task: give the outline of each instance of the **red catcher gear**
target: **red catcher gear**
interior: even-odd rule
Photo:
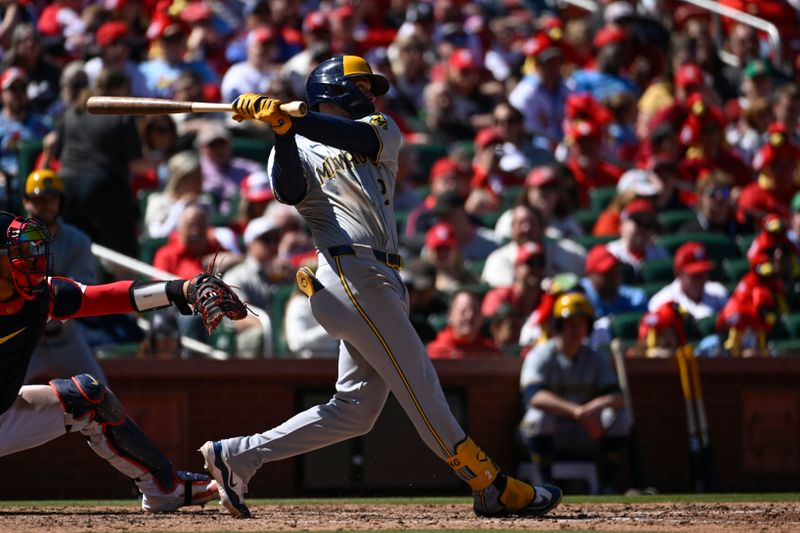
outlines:
[[[47,285],[42,282],[52,274],[53,262],[49,247],[52,237],[46,227],[41,223],[34,219],[19,217],[10,213],[0,212],[0,235],[6,235],[0,246],[8,256],[11,269],[12,280],[16,289],[25,300],[32,300],[39,293],[47,289]]]

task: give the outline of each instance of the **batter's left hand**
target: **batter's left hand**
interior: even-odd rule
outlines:
[[[291,128],[292,124],[291,117],[287,114],[280,110],[281,101],[276,99],[272,99],[260,94],[250,93],[245,93],[236,98],[232,104],[232,106],[237,113],[233,115],[233,119],[239,122],[246,119],[254,119],[269,124],[275,133],[280,135],[286,134]]]

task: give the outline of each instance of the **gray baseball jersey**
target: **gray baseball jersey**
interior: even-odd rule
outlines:
[[[297,135],[296,140],[308,188],[306,197],[296,206],[307,222],[319,252],[319,263],[316,276],[324,287],[310,296],[309,301],[313,315],[329,334],[340,339],[339,374],[334,397],[327,403],[300,413],[276,428],[258,434],[221,440],[222,453],[237,474],[247,481],[263,463],[283,459],[363,434],[373,426],[391,390],[429,448],[442,459],[452,458],[457,444],[467,436],[450,411],[432,364],[408,317],[408,294],[397,270],[377,260],[368,246],[381,251],[395,253],[398,247],[392,200],[401,133],[391,118],[377,112],[359,120],[371,124],[383,145],[376,160],[320,144]],[[332,255],[327,248],[354,244],[355,255]],[[456,474],[467,480],[474,474],[456,469]],[[269,160],[270,174],[274,159],[274,152]]]
[[[371,124],[383,145],[376,161],[370,161],[367,156],[344,151],[315,142],[301,136],[296,136],[296,142],[299,150],[308,188],[307,195],[297,208],[308,224],[317,248],[321,250],[332,246],[353,243],[368,245],[376,249],[394,253],[398,246],[396,225],[392,200],[394,192],[398,153],[402,140],[402,135],[394,120],[382,114],[377,113],[358,120]],[[271,176],[275,154],[274,149],[270,155],[268,166]]]

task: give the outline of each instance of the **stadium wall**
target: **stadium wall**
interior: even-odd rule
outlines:
[[[206,440],[259,432],[277,425],[300,409],[324,401],[332,395],[336,372],[335,360],[182,361],[109,360],[102,363],[113,388],[136,421],[147,431],[179,468],[202,469],[202,462],[195,450]],[[709,359],[700,361],[706,405],[722,491],[797,491],[800,465],[800,358],[735,360]],[[428,494],[466,494],[466,488],[426,449],[392,397],[372,433],[298,458],[263,466],[249,486],[254,497],[289,497],[309,495]],[[502,467],[513,470],[524,457],[513,436],[521,411],[517,382],[521,360],[494,360],[451,360],[434,362],[454,412],[471,435]],[[675,362],[670,360],[628,360],[639,445],[647,483],[664,492],[690,492],[685,412]],[[70,434],[36,449],[0,459],[6,481],[0,485],[0,499],[123,498],[135,495],[133,484],[90,452],[79,434]]]

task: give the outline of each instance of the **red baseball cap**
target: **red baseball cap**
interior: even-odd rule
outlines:
[[[604,244],[598,244],[593,247],[587,255],[585,263],[585,269],[587,273],[599,273],[604,274],[608,272],[619,263],[618,258],[612,254]]]
[[[111,21],[103,24],[99,27],[96,33],[96,41],[99,46],[105,47],[116,41],[127,38],[129,32],[128,25],[122,21]]]
[[[257,202],[266,201],[274,199],[274,195],[271,188],[269,176],[264,171],[257,171],[247,175],[241,183],[242,194],[249,202]]]
[[[551,182],[557,181],[557,175],[551,166],[546,165],[533,168],[526,177],[525,186],[530,187],[539,187]]]
[[[475,146],[479,148],[484,148],[492,144],[500,143],[504,142],[504,140],[500,133],[494,127],[486,127],[480,130],[479,130],[475,137],[474,142]]]
[[[441,178],[451,174],[460,174],[460,169],[457,163],[449,157],[442,157],[434,162],[429,173],[429,181],[433,182]]]
[[[329,29],[329,22],[322,12],[318,11],[312,11],[305,16],[303,23],[303,31],[310,32]]]
[[[676,274],[684,273],[693,274],[712,271],[715,267],[715,263],[708,258],[705,246],[701,243],[697,242],[687,242],[680,246],[675,252],[674,265],[674,270]]]
[[[0,89],[5,90],[9,88],[16,81],[21,80],[27,82],[27,76],[24,70],[15,66],[7,68],[0,77]]]
[[[526,41],[523,47],[523,51],[527,57],[531,57],[540,62],[545,62],[552,58],[563,56],[563,51],[560,42],[553,39],[547,32],[541,32]]]
[[[652,202],[646,199],[638,198],[627,204],[621,213],[621,219],[626,220],[635,215],[648,214],[655,215],[655,208]]]
[[[256,43],[263,44],[274,41],[276,37],[275,32],[267,26],[260,26],[253,29],[247,34],[246,41],[247,46],[250,46]]]
[[[537,257],[544,258],[544,249],[539,243],[532,241],[519,245],[513,266],[515,266],[529,262],[532,258]]]
[[[455,248],[459,245],[455,233],[455,229],[450,223],[440,222],[431,227],[426,234],[425,241],[426,247],[432,250],[443,247],[450,247]]]
[[[210,7],[201,1],[199,2],[192,2],[185,5],[180,14],[180,20],[188,24],[192,24],[204,21],[210,20],[213,18],[214,14]]]
[[[608,45],[611,44],[619,43],[625,40],[626,36],[624,31],[615,26],[606,26],[597,31],[594,37],[593,43],[595,48],[599,49]]]
[[[478,69],[479,65],[475,56],[469,49],[461,48],[453,51],[448,60],[449,66],[458,70],[465,70]]]
[[[705,77],[701,68],[697,64],[689,63],[681,66],[675,74],[674,82],[676,86],[684,88],[688,86],[701,86],[705,85]]]

